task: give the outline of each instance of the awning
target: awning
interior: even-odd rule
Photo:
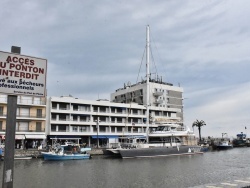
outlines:
[[[98,135],[99,140],[100,139],[111,138],[118,138],[118,136],[112,135]],[[97,139],[97,135],[95,135],[90,137],[94,138],[92,139]]]
[[[23,135],[15,135],[15,139],[17,140],[21,140],[25,139],[25,136]],[[5,135],[0,135],[1,139],[5,140],[3,139],[5,139]]]
[[[25,138],[25,136],[23,135],[15,135],[15,139],[20,140],[24,140]]]
[[[81,137],[79,136],[63,135],[49,135],[50,140],[51,139],[55,139],[70,140],[74,140],[81,139]]]
[[[26,139],[46,139],[46,136],[44,135],[25,135]]]

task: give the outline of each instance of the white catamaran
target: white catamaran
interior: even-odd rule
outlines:
[[[201,147],[197,145],[197,140],[196,140],[194,132],[187,128],[182,127],[181,125],[167,122],[159,124],[157,128],[149,133],[149,84],[150,80],[149,79],[150,75],[149,66],[150,61],[149,60],[149,49],[150,45],[149,36],[149,26],[147,26],[146,49],[146,72],[147,92],[146,119],[147,131],[146,140],[141,138],[135,137],[130,137],[124,138],[127,140],[127,144],[121,144],[120,147],[113,149],[107,149],[106,152],[124,158],[150,157],[156,157],[176,155],[186,155],[201,154]]]

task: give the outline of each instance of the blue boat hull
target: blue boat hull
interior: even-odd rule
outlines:
[[[54,154],[50,153],[42,152],[42,154],[44,158],[44,160],[57,160],[55,161],[60,160],[79,160],[88,159],[90,158],[90,154],[66,154],[62,155]]]

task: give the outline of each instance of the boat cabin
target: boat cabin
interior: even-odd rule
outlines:
[[[146,136],[129,136],[125,137],[120,137],[119,139],[119,143],[121,148],[135,148],[138,144],[142,143],[146,143]]]
[[[243,132],[239,133],[241,134],[237,134],[237,139],[240,140],[246,140],[246,134],[243,134]]]

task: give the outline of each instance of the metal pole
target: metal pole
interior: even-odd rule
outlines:
[[[97,119],[97,148],[99,148],[99,116]]]
[[[6,128],[5,145],[4,162],[2,187],[5,188],[13,188],[14,170],[13,168],[14,164],[15,141],[16,118],[17,100],[17,96],[10,95],[8,96],[7,107],[7,115]]]
[[[16,121],[17,101],[17,96],[15,95],[8,95],[7,106],[7,110],[6,127],[5,146],[4,160],[3,175],[2,188],[13,188],[14,170],[13,165],[14,167],[14,163],[15,143],[15,139]],[[12,53],[16,53],[20,55],[21,49],[20,47],[12,46],[11,51]]]
[[[146,31],[146,36],[147,34],[146,41],[146,73],[147,83],[147,87],[146,94],[147,92],[146,98],[147,96],[146,101],[147,99],[146,108],[146,126],[147,144],[149,141],[148,135],[149,129],[149,82],[150,70],[149,72],[150,67],[149,62],[150,64],[149,57],[149,50],[150,46],[149,31],[149,26],[148,24]]]

